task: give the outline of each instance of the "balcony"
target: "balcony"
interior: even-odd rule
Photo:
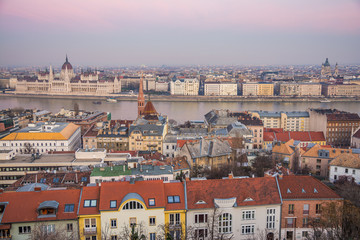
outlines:
[[[97,233],[97,227],[92,227],[88,228],[84,228],[84,235],[96,235]]]
[[[309,213],[309,210],[303,210],[303,214],[306,215],[310,214]]]

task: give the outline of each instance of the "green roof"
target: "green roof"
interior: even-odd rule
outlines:
[[[122,169],[124,169],[123,165],[119,166],[107,167],[98,168],[94,168],[91,174],[91,176],[100,176],[107,177],[125,175],[131,175],[131,169],[127,169],[129,168],[125,165],[125,171]]]

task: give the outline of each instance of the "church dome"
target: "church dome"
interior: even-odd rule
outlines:
[[[62,65],[62,69],[65,70],[65,69],[72,70],[73,68],[69,61],[68,62],[68,58],[66,55],[66,60],[64,64]]]

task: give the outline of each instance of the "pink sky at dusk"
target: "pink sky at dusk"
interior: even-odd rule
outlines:
[[[360,39],[360,0],[104,0],[0,0],[0,65],[19,64],[47,64],[51,62],[59,64],[66,52],[79,64],[153,64],[256,64],[318,63],[327,57],[340,62],[354,63],[359,62],[360,50],[358,46]]]
[[[123,1],[119,0],[101,1],[90,0],[62,1],[36,0],[29,1],[11,0],[1,0],[1,28],[18,29],[23,27],[17,22],[9,22],[8,18],[17,18],[21,19],[29,24],[33,24],[32,29],[26,28],[27,31],[44,27],[60,28],[72,31],[92,31],[96,30],[102,32],[118,30],[124,28],[139,27],[146,26],[213,29],[227,29],[240,28],[249,30],[253,29],[281,31],[308,31],[313,32],[320,31],[327,32],[352,33],[360,31],[360,5],[359,1],[344,0],[340,1],[330,0],[304,0],[300,1],[278,0],[253,0],[249,1],[231,0],[186,0],[182,1],[160,0],[131,0]]]

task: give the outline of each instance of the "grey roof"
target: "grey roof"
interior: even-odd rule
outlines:
[[[228,114],[228,110],[213,110],[205,114],[205,119],[208,124],[213,125],[220,125],[224,126],[228,125],[237,121],[237,118],[235,117],[229,117]]]
[[[130,128],[130,133],[132,133],[134,131],[139,131],[141,132],[143,136],[162,136],[164,129],[164,125],[146,124],[142,125],[131,125]]]
[[[177,135],[175,135],[167,134],[165,137],[163,142],[166,143],[177,143]]]
[[[59,203],[58,202],[54,200],[49,200],[51,201],[45,201],[41,203],[40,204],[38,208],[38,209],[49,208],[55,208],[57,209],[59,205]]]
[[[43,111],[39,111],[34,113],[36,116],[40,116],[48,114],[52,113],[51,112],[47,110],[41,110]]]
[[[120,205],[126,201],[130,199],[136,199],[144,203],[145,203],[144,199],[137,193],[128,193],[122,200]]]
[[[46,124],[43,122],[38,122],[40,123],[35,123],[37,124],[33,127],[31,127],[29,126],[24,128],[17,131],[15,132],[28,132],[32,131],[43,132],[45,131],[42,131],[42,126]],[[57,126],[50,130],[46,130],[47,132],[60,133],[65,127],[69,125],[69,123],[61,122],[56,122],[54,125],[56,125]],[[53,124],[48,124],[46,125],[53,126]]]
[[[217,139],[203,139],[198,142],[190,142],[186,144],[192,158],[194,158],[204,156],[212,157],[217,156],[227,155],[231,153],[232,151],[230,146],[228,142]]]
[[[45,184],[39,183],[30,183],[32,184],[27,184],[17,189],[16,192],[30,192],[34,191],[35,186],[36,187],[40,187],[42,192],[43,191],[46,190],[50,188],[51,187]]]
[[[287,112],[281,111],[277,112],[261,111],[251,111],[258,113],[261,118],[266,117],[281,117],[281,113],[283,113],[287,115],[289,117],[309,117],[309,113],[305,111],[297,111]]]
[[[170,166],[159,166],[145,165],[141,165],[142,171],[140,171],[140,167],[131,169],[132,173],[132,175],[142,175],[144,176],[155,175],[172,174],[173,172],[172,167]]]
[[[239,136],[237,135],[243,136],[247,136],[252,135],[249,129],[243,124],[239,122],[235,122],[230,124],[225,128],[219,129],[214,130],[212,134],[219,136]]]

